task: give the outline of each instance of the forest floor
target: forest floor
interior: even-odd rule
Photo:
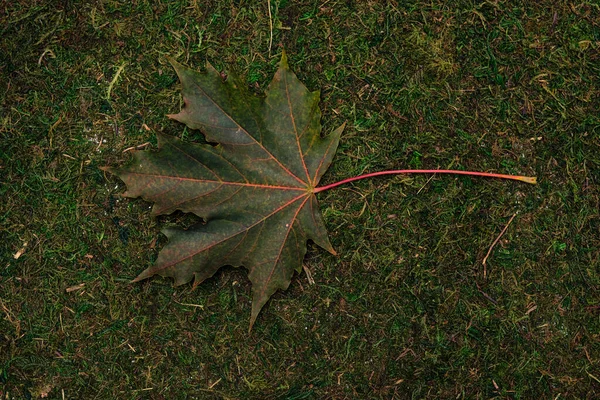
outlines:
[[[339,0],[87,1],[19,0],[1,2],[0,16],[0,399],[48,398],[53,399],[475,399],[600,399],[600,7],[596,1],[379,1]],[[324,133],[348,122],[332,166],[323,178],[325,184],[367,172],[409,168],[459,169],[537,176],[539,184],[445,175],[409,175],[365,180],[317,194],[336,257],[310,243],[305,265],[315,283],[303,272],[268,302],[249,334],[250,286],[245,269],[226,267],[195,289],[159,277],[133,284],[129,281],[152,263],[166,240],[159,229],[193,220],[186,214],[152,218],[147,201],[121,197],[126,185],[99,167],[121,165],[131,158],[131,147],[155,148],[157,131],[191,141],[202,140],[202,134],[164,116],[181,109],[180,86],[167,56],[200,71],[208,61],[221,71],[236,70],[258,96],[265,90],[276,69],[284,47],[291,67],[310,90],[320,90]]]

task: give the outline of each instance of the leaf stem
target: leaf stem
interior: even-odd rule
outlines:
[[[411,174],[448,174],[463,175],[487,177],[505,179],[515,180],[532,184],[536,184],[537,182],[536,177],[532,177],[511,175],[491,173],[455,170],[390,170],[386,171],[383,171],[371,173],[345,179],[338,182],[315,188],[313,192],[316,193],[328,190],[347,183],[363,179],[386,175]]]

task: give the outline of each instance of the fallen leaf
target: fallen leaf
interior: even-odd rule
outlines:
[[[134,151],[132,164],[121,168],[107,170],[119,176],[127,185],[126,197],[141,197],[154,203],[153,215],[170,214],[177,210],[194,213],[206,221],[189,229],[169,228],[163,231],[170,241],[161,251],[155,264],[141,273],[134,282],[156,275],[173,278],[176,286],[192,281],[197,285],[214,274],[221,266],[247,267],[252,285],[252,306],[250,329],[263,306],[275,291],[287,289],[294,271],[300,272],[309,239],[334,254],[313,190],[333,159],[344,125],[325,137],[321,137],[319,92],[309,92],[288,67],[287,58],[283,53],[279,67],[263,98],[250,94],[244,83],[230,72],[226,80],[209,64],[204,73],[195,72],[171,60],[181,82],[185,107],[178,113],[170,117],[204,133],[209,144],[188,143],[173,137],[158,133],[158,151]]]

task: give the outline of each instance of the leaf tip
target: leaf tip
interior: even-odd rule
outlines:
[[[136,283],[146,279],[150,277],[151,275],[149,272],[149,268],[145,270],[132,280],[131,279],[130,284]]]
[[[341,135],[345,129],[347,124],[347,121],[344,121],[340,126],[333,131],[333,134],[341,136]]]
[[[184,81],[184,73],[187,69],[185,66],[175,60],[174,58],[167,56],[166,58],[171,65],[175,71],[178,77],[180,82],[183,83]]]
[[[288,69],[288,61],[287,54],[285,50],[286,49],[282,49],[280,65],[280,68],[283,68]]]
[[[105,172],[109,173],[118,177],[123,180],[122,175],[124,171],[120,168],[116,167],[105,166],[101,166],[103,167],[99,167],[99,169]]]
[[[166,56],[167,61],[169,62],[176,71],[182,68],[182,65],[173,58],[169,56]]]
[[[168,143],[172,141],[173,139],[173,137],[160,132],[156,132],[157,143],[157,147],[160,149]]]
[[[259,309],[259,311],[255,313],[254,308],[255,307],[253,307],[249,325],[248,330],[248,334],[250,334],[255,323],[259,312],[261,311]]]
[[[249,334],[252,329],[262,309],[270,297],[269,294],[266,298],[258,296],[254,291],[254,286],[253,288],[253,295],[251,315],[249,327]]]
[[[183,109],[182,111],[178,113],[169,114],[165,115],[170,119],[185,123],[184,119],[182,118],[183,112],[184,114]]]
[[[347,121],[344,121],[341,125],[328,134],[327,137],[332,136],[330,137],[335,139],[333,140],[339,140],[347,124]]]

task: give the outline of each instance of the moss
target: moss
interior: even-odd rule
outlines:
[[[0,8],[0,255],[0,398],[51,398],[234,398],[595,398],[600,391],[598,368],[599,203],[600,10],[590,1],[569,5],[547,1],[535,2],[474,3],[344,1],[340,2],[271,1],[271,25],[266,2],[99,2],[5,2]],[[219,69],[237,70],[259,94],[273,75],[282,45],[286,48],[293,69],[311,90],[321,90],[325,132],[348,121],[339,151],[324,181],[332,182],[368,171],[413,167],[466,169],[537,175],[541,184],[533,187],[517,183],[446,176],[413,176],[373,179],[319,194],[337,258],[312,247],[305,261],[316,282],[311,286],[303,273],[268,303],[252,333],[247,334],[251,288],[243,271],[226,268],[195,290],[159,279],[130,286],[129,280],[152,263],[165,240],[158,232],[162,226],[189,221],[182,214],[154,220],[145,201],[122,199],[123,184],[97,168],[127,161],[130,147],[154,141],[158,131],[198,141],[201,136],[164,117],[181,107],[176,78],[165,58],[168,54],[198,69],[208,60]],[[519,213],[489,256],[485,276],[482,260],[509,217]],[[123,69],[107,95],[108,89],[121,65]]]

